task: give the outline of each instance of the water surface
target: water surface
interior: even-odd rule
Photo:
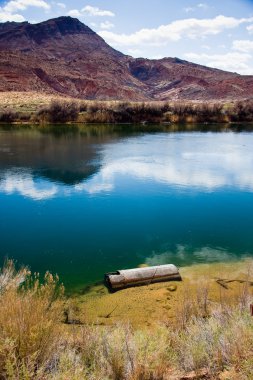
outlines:
[[[80,289],[90,283],[101,280],[105,272],[117,269],[135,267],[142,263],[153,264],[174,263],[180,266],[201,262],[232,260],[253,254],[252,228],[253,224],[253,134],[250,128],[232,128],[200,126],[189,130],[177,127],[148,127],[144,128],[121,126],[108,127],[104,126],[70,127],[45,128],[0,128],[0,261],[7,257],[12,258],[42,273],[48,270],[58,273],[67,287]]]

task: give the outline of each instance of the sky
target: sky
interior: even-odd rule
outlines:
[[[253,74],[253,0],[194,0],[84,0],[14,0],[4,1],[0,0],[0,22],[13,21],[19,22],[26,21],[34,23],[65,15],[69,15],[77,18],[96,32],[108,43],[118,50],[128,55],[156,59],[167,57],[178,57],[192,62],[243,74]]]

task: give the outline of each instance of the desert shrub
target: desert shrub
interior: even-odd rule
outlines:
[[[245,102],[240,101],[238,102],[236,102],[229,110],[229,114],[232,122],[233,121],[241,121],[252,122],[253,120],[253,101],[243,101]]]
[[[82,112],[86,112],[88,108],[88,106],[87,102],[84,102],[84,101],[80,103],[79,111]]]
[[[81,104],[81,110],[86,113],[84,120],[87,122],[95,122],[122,123],[136,123],[145,121],[152,122],[158,122],[161,120],[163,113],[168,109],[168,104],[164,102],[138,102],[116,101],[105,102],[93,101],[89,101],[89,102]]]
[[[75,332],[72,347],[69,345],[68,349],[60,358],[60,363],[56,379],[67,378],[67,373],[70,378],[74,378],[78,372],[83,374],[78,379],[87,379],[102,380],[106,379],[115,380],[157,380],[170,379],[165,376],[172,361],[172,356],[168,347],[169,337],[168,330],[164,327],[157,327],[154,333],[147,334],[146,332],[139,331],[135,331],[128,325],[118,325],[106,328],[90,327],[86,326]]]
[[[197,372],[204,368],[208,370],[209,374],[216,375],[228,367],[233,367],[240,371],[243,371],[243,366],[247,367],[247,364],[251,359],[253,351],[252,347],[253,339],[253,329],[250,314],[245,312],[239,312],[237,308],[217,308],[208,319],[197,317],[191,319],[185,329],[174,332],[174,339],[173,344],[176,348],[177,362],[185,371],[189,371],[193,370]]]
[[[215,302],[210,302],[208,282],[202,284],[201,288],[191,293],[186,291],[178,310],[174,310],[179,318],[173,324],[171,320],[152,326],[152,329],[133,329],[128,323],[109,326],[78,325],[64,324],[63,312],[68,308],[71,318],[76,309],[75,300],[62,300],[63,289],[58,279],[47,272],[43,282],[39,281],[38,275],[33,275],[25,268],[16,271],[12,261],[8,261],[0,272],[0,379],[21,380],[61,380],[66,379],[81,380],[163,380],[188,378],[189,372],[193,371],[195,378],[218,379],[223,371],[231,370],[234,375],[226,378],[237,379],[252,379],[253,335],[252,318],[249,313],[250,291],[250,283],[246,282],[241,288],[232,306],[223,299]]]
[[[209,122],[213,123],[242,122],[253,122],[253,100],[248,100],[235,102],[231,104],[203,102],[176,101],[174,102],[158,101],[142,102],[120,101],[101,101],[95,100],[77,101],[62,101],[56,100],[38,110],[35,114],[22,112],[17,113],[7,108],[0,113],[0,122],[4,122],[9,123],[15,121],[30,121],[44,123],[63,123],[70,122],[99,123],[141,123],[145,122],[152,123],[166,122],[179,123],[205,123]]]
[[[10,109],[6,109],[1,111],[0,112],[0,122],[4,122],[9,123],[14,122],[18,117],[18,113]]]
[[[46,107],[42,108],[37,112],[36,117],[39,121],[43,122],[58,123],[63,123],[71,121],[76,121],[78,116],[79,110],[78,104],[76,102],[60,101],[52,101],[50,105]]]
[[[8,261],[0,273],[0,378],[5,379],[31,379],[42,378],[42,373],[47,372],[54,362],[55,353],[59,344],[60,333],[59,326],[59,321],[61,320],[62,306],[61,302],[59,298],[62,294],[63,290],[58,281],[58,278],[46,273],[43,283],[40,283],[38,276],[32,276],[30,272],[25,268],[18,271],[15,270],[13,262]]]
[[[33,115],[27,112],[19,112],[18,117],[18,121],[25,122],[27,122],[31,120],[33,116]]]

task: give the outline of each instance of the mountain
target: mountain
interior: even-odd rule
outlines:
[[[0,91],[33,91],[62,94],[73,97],[85,99],[98,99],[103,100],[116,99],[137,101],[181,99],[198,100],[229,100],[253,97],[253,76],[244,76],[195,64],[175,58],[166,58],[158,60],[152,60],[141,58],[137,59],[123,54],[109,46],[101,37],[77,19],[69,17],[60,17],[37,24],[30,24],[26,22],[18,23],[12,22],[0,23]]]

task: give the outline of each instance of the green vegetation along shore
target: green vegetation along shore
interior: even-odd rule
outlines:
[[[249,311],[249,305],[252,300],[252,260],[248,260],[227,264],[200,265],[182,269],[183,283],[165,283],[129,289],[113,294],[108,294],[103,287],[91,289],[89,293],[75,297],[66,297],[57,277],[47,273],[42,283],[25,268],[16,271],[12,261],[7,262],[0,272],[0,379],[57,380],[63,379],[118,380],[220,379],[240,380],[252,379],[253,329],[253,321]],[[144,323],[141,316],[138,321],[131,318],[130,305],[136,314],[143,315],[149,323]]]
[[[81,100],[33,94],[25,94],[23,98],[22,93],[5,93],[6,99],[2,93],[0,97],[0,123],[33,123],[38,124],[75,122],[76,123],[222,123],[253,122],[253,100],[248,100],[228,103],[216,102],[191,102],[187,101],[169,102],[134,102],[112,101]]]

